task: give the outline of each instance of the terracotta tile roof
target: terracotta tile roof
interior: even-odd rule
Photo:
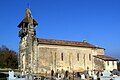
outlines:
[[[96,48],[105,49],[103,48],[97,47],[89,43],[84,41],[84,42],[70,41],[65,40],[61,40],[47,39],[39,38],[37,40],[39,45],[40,44],[44,44],[55,45],[68,46],[72,46],[81,47],[92,48]]]
[[[110,57],[111,56],[101,55],[96,55],[98,56],[93,56],[100,59],[101,59],[105,61],[117,61],[118,59]]]

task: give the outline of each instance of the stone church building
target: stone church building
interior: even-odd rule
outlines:
[[[105,48],[99,47],[89,43],[86,41],[85,40],[81,42],[73,41],[61,40],[49,39],[37,38],[36,36],[36,32],[35,28],[37,24],[38,25],[37,21],[34,19],[29,8],[27,8],[23,19],[18,26],[19,30],[20,43],[19,46],[19,69],[24,72],[37,73],[51,73],[51,71],[54,71],[54,73],[64,71],[73,72],[81,72],[85,70],[98,70],[100,71],[105,69],[110,70],[117,69],[117,59],[107,56],[104,55]]]

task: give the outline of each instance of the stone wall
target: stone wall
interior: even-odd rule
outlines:
[[[114,69],[117,69],[117,61],[106,61],[104,63],[105,65],[105,69],[111,71]]]
[[[73,71],[78,72],[89,69],[90,70],[96,69],[95,68],[94,59],[93,55],[97,55],[99,51],[99,54],[104,54],[104,49],[97,49],[89,48],[79,47],[65,46],[51,45],[39,44],[38,47],[38,73],[45,72],[47,71],[48,74],[52,69],[56,72],[58,71],[62,71],[62,70],[64,71],[69,70],[67,71],[71,72]]]
[[[27,36],[25,36],[25,37],[21,39],[19,47],[19,67],[20,71],[25,71],[26,65],[25,66],[26,58],[25,56],[26,52],[27,40]]]

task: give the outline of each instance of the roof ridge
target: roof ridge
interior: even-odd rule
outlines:
[[[57,39],[53,39],[43,38],[38,38],[36,39],[41,39],[52,40],[60,41],[64,41],[75,42],[80,42],[78,41],[73,41],[67,40],[63,40],[59,39],[61,40]],[[83,43],[83,42],[82,41],[82,43]],[[87,42],[86,41],[86,43],[87,43]]]
[[[38,44],[43,44],[56,45],[69,46],[75,46],[80,47],[93,48],[99,48],[101,47],[96,47],[96,46],[87,42],[83,42],[75,41],[63,40],[49,39],[41,38],[37,38]],[[103,49],[105,48],[100,48]]]

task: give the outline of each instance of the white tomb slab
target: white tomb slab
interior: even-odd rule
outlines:
[[[81,76],[81,79],[85,80],[83,79],[85,79],[85,75],[83,73]]]
[[[33,80],[34,78],[32,75],[28,74],[27,74],[25,78],[25,80]]]
[[[91,76],[92,76],[91,73],[92,75],[91,71],[88,71],[88,75]]]
[[[17,78],[15,77],[14,76],[14,71],[9,71],[9,78],[8,76],[9,80],[15,80]]]
[[[22,75],[23,77],[24,73],[23,71],[21,75]]]
[[[103,75],[104,76],[110,76],[111,74],[112,73],[108,70],[104,70]]]
[[[93,78],[95,80],[97,80],[97,75],[95,74],[94,73]]]
[[[64,78],[64,74],[62,72],[61,76],[62,80]]]
[[[104,76],[100,76],[100,80],[108,80],[112,79],[115,80],[111,77],[113,76],[110,76],[111,74],[109,70],[104,70],[103,75]]]
[[[120,76],[116,76],[118,77],[114,77],[114,80],[120,80]]]

